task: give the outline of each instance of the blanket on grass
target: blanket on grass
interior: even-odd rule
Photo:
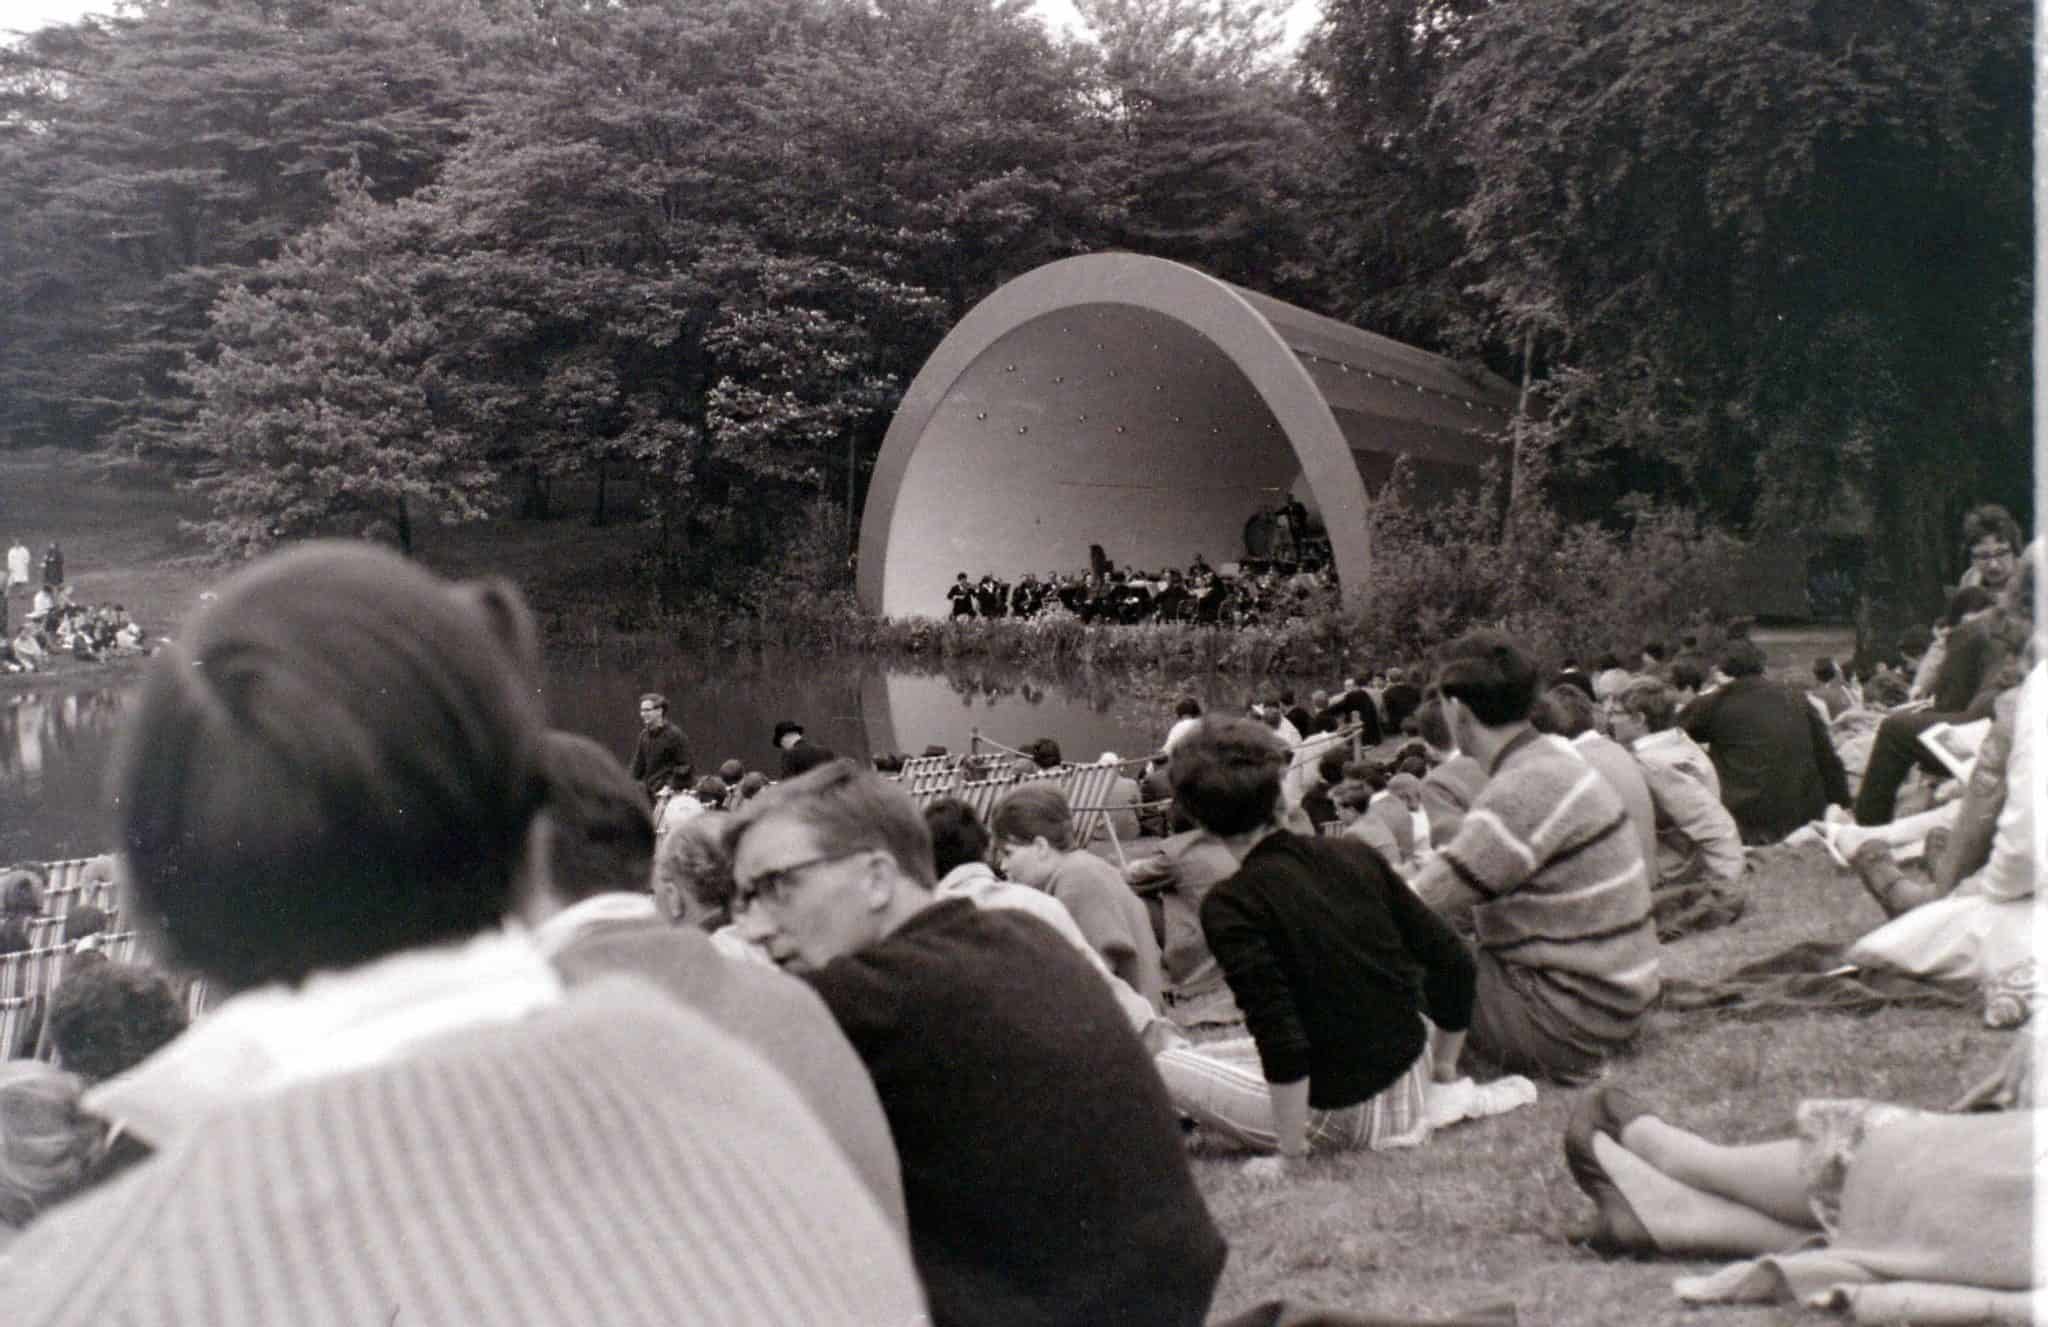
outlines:
[[[1919,979],[1884,969],[1858,967],[1845,961],[1843,946],[1809,940],[1737,968],[1717,978],[1700,980],[1668,977],[1663,982],[1663,1008],[1680,1012],[1709,1010],[1752,1020],[1816,1012],[1867,1014],[1891,1007],[1971,1008],[1979,997],[1974,985]]]

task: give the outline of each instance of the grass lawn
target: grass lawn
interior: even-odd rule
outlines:
[[[1384,1313],[1440,1314],[1513,1299],[1525,1324],[1678,1324],[1718,1327],[1825,1321],[1824,1316],[1790,1307],[1685,1309],[1671,1295],[1672,1277],[1707,1269],[1708,1263],[1606,1261],[1562,1242],[1559,1231],[1592,1209],[1564,1170],[1562,1128],[1579,1092],[1540,1085],[1538,1103],[1502,1117],[1454,1126],[1420,1150],[1315,1159],[1302,1179],[1262,1189],[1239,1178],[1239,1159],[1197,1157],[1196,1176],[1232,1248],[1216,1310],[1234,1312],[1277,1296]],[[2014,1034],[1985,1030],[1974,1011],[1895,1010],[1868,1017],[1812,1014],[1750,1023],[1715,1014],[1656,1013],[1636,1049],[1609,1071],[1670,1119],[1720,1141],[1757,1141],[1787,1134],[1795,1103],[1807,1097],[1862,1096],[1939,1109],[1998,1063]],[[1665,947],[1668,975],[1708,978],[1802,940],[1850,941],[1884,920],[1852,875],[1836,871],[1818,847],[1763,850],[1745,880],[1749,910],[1738,924]]]

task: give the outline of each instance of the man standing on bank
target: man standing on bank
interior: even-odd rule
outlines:
[[[631,775],[643,788],[651,804],[670,786],[671,778],[679,772],[686,781],[693,769],[687,741],[682,732],[668,721],[668,701],[660,693],[646,693],[640,697],[639,716],[642,726],[630,768]]]

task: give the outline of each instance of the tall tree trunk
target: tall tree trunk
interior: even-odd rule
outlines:
[[[411,557],[413,553],[412,529],[407,501],[402,495],[398,501],[396,521],[400,550],[406,557]]]
[[[605,461],[601,458],[596,462],[597,474],[597,486],[591,524],[596,527],[605,526],[607,519],[607,488],[608,468]]]
[[[527,468],[527,491],[521,514],[529,519],[546,520],[551,516],[551,502],[550,481],[537,465]]]

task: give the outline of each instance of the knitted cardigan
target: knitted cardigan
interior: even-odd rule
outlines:
[[[924,1321],[921,1298],[907,1253],[850,1167],[781,1077],[710,1024],[636,981],[610,978],[529,1019],[440,1037],[390,1061],[268,1092],[230,1106],[108,1189],[57,1209],[10,1248],[0,1279],[9,1323],[326,1327],[543,1324],[872,1323],[892,1327]]]
[[[1455,922],[1469,915],[1476,943],[1504,965],[1522,969],[1532,978],[1524,987],[1568,1025],[1600,1043],[1624,1041],[1659,992],[1659,947],[1651,918],[1647,869],[1626,811],[1608,781],[1561,740],[1524,732],[1499,754],[1488,781],[1452,842],[1418,874],[1414,887],[1426,902]]]

